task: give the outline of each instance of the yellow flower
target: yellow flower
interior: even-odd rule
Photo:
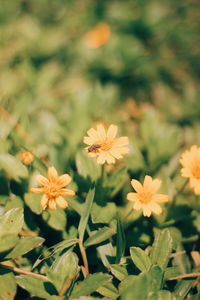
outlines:
[[[66,186],[70,183],[71,179],[71,177],[67,174],[61,175],[63,176],[58,176],[58,174],[55,168],[53,167],[49,167],[48,170],[48,178],[45,177],[41,175],[37,175],[36,177],[36,181],[41,185],[41,187],[35,188],[31,188],[31,192],[36,193],[44,193],[44,194],[41,199],[41,205],[43,210],[45,210],[47,206],[48,205],[50,209],[54,210],[56,209],[56,205],[60,206],[62,208],[66,208],[68,205],[67,201],[61,196],[74,196],[75,192],[72,190],[64,188]]]
[[[22,152],[21,155],[21,160],[24,164],[28,164],[27,165],[32,163],[33,159],[34,158],[32,153],[27,151],[28,152]]]
[[[109,26],[105,23],[99,23],[94,29],[90,31],[85,35],[85,39],[88,47],[91,48],[98,48],[103,45],[108,41],[111,34],[111,31]]]
[[[85,148],[91,157],[97,157],[97,163],[99,164],[103,164],[106,162],[109,164],[115,163],[115,159],[119,159],[123,157],[123,155],[128,153],[129,152],[128,145],[128,137],[125,136],[123,137],[116,138],[118,127],[115,125],[111,124],[106,132],[105,127],[101,124],[97,126],[97,130],[96,130],[92,128],[87,131],[88,136],[84,138],[84,143],[90,146]]]
[[[158,179],[154,179],[153,180],[151,176],[146,175],[144,179],[144,181],[143,185],[138,181],[133,179],[131,182],[132,187],[135,189],[136,193],[128,193],[126,198],[130,201],[134,202],[133,209],[138,210],[142,209],[144,217],[145,216],[150,217],[152,213],[152,212],[159,215],[162,211],[162,209],[158,203],[168,202],[169,200],[167,195],[161,194],[156,194],[157,191],[160,187],[162,182]]]
[[[181,170],[181,175],[184,177],[189,178],[190,187],[193,189],[194,189],[194,193],[197,195],[200,195],[200,147],[194,145],[189,149],[191,150],[186,150],[182,155],[180,161],[180,162],[183,168]]]

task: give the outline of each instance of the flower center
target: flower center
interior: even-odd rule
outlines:
[[[200,179],[200,162],[196,163],[198,164],[195,164],[194,168],[193,166],[192,172],[193,176],[197,179]]]
[[[58,186],[54,183],[50,183],[49,185],[45,187],[45,193],[49,199],[52,198],[56,198],[60,195]]]
[[[98,153],[101,151],[99,150],[108,151],[112,148],[112,142],[110,141],[104,140],[106,141],[98,141],[94,144],[92,145],[88,148],[88,152]]]
[[[105,151],[109,151],[112,147],[112,142],[110,141],[106,141],[105,139],[105,141],[101,143],[101,150]]]
[[[150,202],[152,198],[152,193],[150,192],[142,192],[138,193],[138,194],[140,202],[146,204]]]

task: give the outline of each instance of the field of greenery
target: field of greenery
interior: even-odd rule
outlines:
[[[1,0],[0,5],[0,217],[0,300],[35,300],[39,299],[56,300],[200,300],[200,255],[199,251],[200,213],[200,105],[198,79],[200,73],[199,62],[199,4],[197,0],[123,0],[16,0]]]

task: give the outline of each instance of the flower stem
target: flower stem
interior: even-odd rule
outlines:
[[[200,272],[196,272],[198,273],[190,273],[177,276],[166,279],[168,280],[176,280],[184,278],[199,277],[200,276]]]
[[[84,270],[83,274],[85,278],[86,277],[89,275],[89,269],[87,257],[86,253],[85,248],[82,243],[82,241],[79,242],[79,247],[81,254],[84,266]]]
[[[47,277],[43,275],[28,271],[15,267],[7,265],[4,263],[0,263],[0,267],[11,270],[12,271],[16,273],[27,275],[29,275],[39,278],[41,278],[47,281],[49,281],[51,280]]]
[[[68,277],[61,290],[60,291],[60,292],[56,300],[61,300],[64,296],[66,292],[69,288],[73,279],[78,275],[76,274],[74,275],[73,275],[69,277]]]

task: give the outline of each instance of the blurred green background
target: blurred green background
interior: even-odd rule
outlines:
[[[1,67],[0,80],[0,101],[1,109],[0,120],[1,130],[0,134],[1,140],[0,150],[4,152],[10,149],[10,137],[17,148],[23,146],[33,150],[40,156],[49,154],[51,161],[63,168],[74,156],[75,151],[82,143],[82,139],[89,127],[99,120],[120,125],[123,133],[133,137],[133,145],[137,144],[134,136],[138,134],[137,126],[144,113],[148,115],[146,120],[147,126],[158,117],[158,123],[163,120],[183,129],[182,144],[198,143],[200,104],[198,97],[199,54],[198,33],[198,0],[168,0],[164,1],[148,0],[105,1],[101,0],[31,0],[5,1],[1,0],[0,11],[0,63]],[[108,26],[110,33],[103,45],[95,48],[90,46],[87,40],[88,32],[93,32],[97,40],[100,33],[96,29],[102,23]],[[149,135],[151,135],[159,125],[155,123]],[[160,135],[170,132],[166,127]],[[18,129],[15,124],[21,125]]]

